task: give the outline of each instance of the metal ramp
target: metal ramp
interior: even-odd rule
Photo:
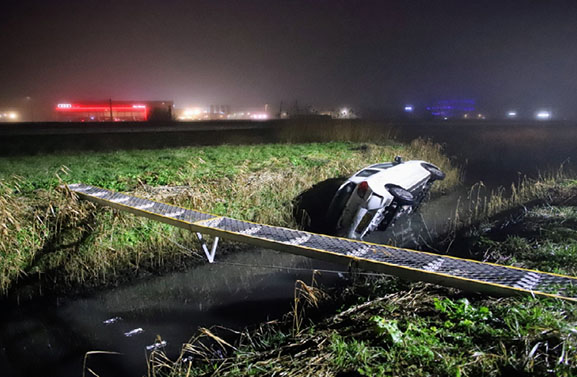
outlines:
[[[153,201],[83,184],[72,184],[67,186],[69,190],[79,195],[83,199],[196,232],[209,261],[213,262],[219,237],[263,247],[356,267],[367,270],[398,276],[408,280],[423,281],[470,291],[474,291],[497,295],[527,294],[554,297],[577,302],[577,278],[441,255],[360,241],[339,238],[302,231],[238,220],[223,216],[217,216]],[[215,237],[213,247],[209,250],[201,234],[207,234]]]

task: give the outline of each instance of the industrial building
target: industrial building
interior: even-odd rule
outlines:
[[[172,120],[173,108],[174,106],[173,101],[115,101],[109,100],[107,101],[75,102],[59,103],[55,109],[57,120],[69,122],[106,122],[141,121]]]

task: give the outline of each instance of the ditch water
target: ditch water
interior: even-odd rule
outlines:
[[[120,287],[77,298],[47,298],[18,305],[3,303],[0,313],[0,376],[82,376],[84,353],[91,351],[112,351],[120,354],[97,353],[89,355],[86,366],[101,376],[146,376],[146,354],[156,344],[167,342],[163,349],[173,357],[178,355],[183,343],[189,341],[199,328],[217,325],[235,329],[277,318],[291,310],[295,281],[300,279],[310,284],[313,268],[335,268],[306,258],[259,249],[249,249],[244,252],[217,256],[217,263],[201,265],[187,270],[139,281]],[[325,284],[344,284],[344,279],[335,273],[322,273],[315,277]]]
[[[291,310],[296,279],[310,282],[313,268],[343,272],[343,268],[301,257],[248,247],[244,252],[222,255],[217,254],[216,263],[197,266],[184,272],[177,272],[134,282],[124,286],[98,292],[82,297],[46,297],[29,302],[6,300],[0,304],[0,376],[78,376],[83,374],[83,356],[90,351],[110,351],[118,354],[95,353],[88,356],[86,366],[101,376],[146,376],[146,348],[162,341],[166,342],[164,348],[171,357],[175,357],[184,343],[197,332],[198,328],[219,325],[236,329],[280,317]],[[465,200],[470,185],[483,180],[489,189],[517,182],[523,173],[532,176],[551,168],[556,169],[563,163],[573,168],[577,153],[577,127],[557,124],[508,125],[479,127],[453,124],[435,125],[407,125],[397,130],[397,138],[407,141],[417,137],[427,137],[444,144],[446,151],[464,165],[466,171],[464,188],[427,203],[422,209],[423,221],[432,231],[442,228],[454,214],[457,200]],[[320,274],[320,283],[329,286],[346,284],[343,274],[325,272]],[[378,242],[387,235],[375,234],[371,239]]]

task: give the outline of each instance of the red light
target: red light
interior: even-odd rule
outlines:
[[[86,105],[78,104],[58,104],[55,110],[60,113],[97,112],[104,113],[108,118],[111,111],[116,112],[120,111],[132,113],[140,113],[144,120],[148,120],[148,105],[140,104],[136,104],[122,105],[115,105],[111,106],[107,104]]]
[[[65,112],[70,111],[82,112],[83,111],[109,111],[110,109],[114,110],[137,111],[142,111],[146,112],[146,107],[142,108],[143,107],[123,106],[90,106],[74,105],[67,108],[57,107],[56,110]]]
[[[356,192],[358,196],[363,200],[369,188],[368,182],[364,181],[357,186],[357,190]]]

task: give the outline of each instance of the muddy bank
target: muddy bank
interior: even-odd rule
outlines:
[[[567,186],[551,187],[547,197],[532,200],[501,212],[473,226],[458,230],[451,238],[438,241],[438,247],[444,248],[452,255],[503,264],[510,264],[548,272],[561,272],[570,275],[577,275],[577,271],[574,266],[577,262],[577,187],[574,183]]]

